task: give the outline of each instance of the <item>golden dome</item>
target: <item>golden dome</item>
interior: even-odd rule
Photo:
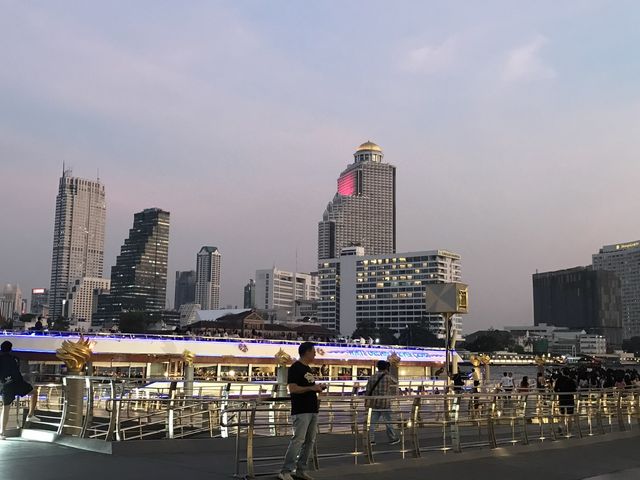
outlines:
[[[376,144],[370,141],[367,141],[359,146],[356,151],[356,152],[363,151],[373,151],[382,152],[382,149]]]

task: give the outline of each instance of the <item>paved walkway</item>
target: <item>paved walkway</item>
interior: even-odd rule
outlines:
[[[372,465],[348,465],[345,459],[323,460],[321,470],[313,474],[319,480],[335,479],[374,480],[422,479],[443,476],[456,476],[475,480],[507,478],[522,480],[623,480],[640,478],[640,431],[581,439],[575,439],[524,446],[512,446],[490,450],[486,448],[465,451],[460,454],[425,453],[422,458],[398,460],[396,454],[378,455],[379,463]],[[233,470],[233,452],[148,454],[106,455],[81,451],[61,446],[15,439],[0,442],[0,478],[14,480],[116,480],[143,479],[164,480],[205,479],[210,480],[229,479]],[[180,448],[180,441],[176,441],[176,449]]]

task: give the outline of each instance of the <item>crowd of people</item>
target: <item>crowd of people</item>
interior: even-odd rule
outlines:
[[[616,388],[621,389],[640,386],[640,374],[636,369],[606,368],[599,366],[568,367],[540,370],[534,380],[525,375],[518,381],[513,377],[513,373],[505,371],[497,386],[498,390],[507,393],[514,392],[527,393],[533,390],[548,390],[568,392],[601,389],[607,389]]]

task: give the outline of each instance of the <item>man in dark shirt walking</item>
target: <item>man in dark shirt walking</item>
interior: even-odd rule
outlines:
[[[309,459],[313,451],[316,438],[319,404],[317,394],[326,387],[315,383],[315,378],[309,366],[315,358],[315,348],[313,342],[304,342],[298,348],[299,360],[293,363],[289,369],[287,383],[291,398],[293,426],[294,433],[287,450],[282,468],[278,478],[282,480],[291,480],[295,478],[306,480],[314,480],[307,472]]]

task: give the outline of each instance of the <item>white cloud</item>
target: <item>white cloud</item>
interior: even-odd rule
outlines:
[[[538,35],[524,45],[519,46],[511,50],[508,54],[507,59],[502,74],[502,79],[508,82],[552,79],[556,77],[556,72],[552,67],[546,64],[540,57],[541,50],[548,42],[548,38]]]
[[[416,73],[431,74],[448,70],[453,66],[457,47],[455,38],[452,37],[439,44],[431,45],[426,45],[412,49],[404,55],[401,61],[401,66],[404,70]]]

